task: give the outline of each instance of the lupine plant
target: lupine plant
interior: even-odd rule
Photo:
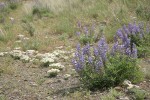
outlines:
[[[117,31],[115,37],[115,42],[116,40],[118,44],[118,41],[123,44],[124,44],[124,46],[126,49],[126,53],[129,53],[128,50],[133,48],[133,51],[130,52],[136,52],[134,48],[136,44],[138,51],[138,57],[144,57],[150,53],[149,46],[150,48],[150,43],[149,45],[150,39],[150,33],[149,26],[148,24],[146,28],[145,28],[143,23],[136,24],[136,23],[130,23],[127,25],[125,25]]]
[[[127,79],[133,82],[136,82],[142,79],[142,75],[139,67],[136,65],[137,51],[135,44],[133,44],[131,48],[130,43],[130,39],[127,38],[122,44],[119,44],[118,40],[113,46],[112,49],[109,49],[104,36],[99,40],[99,41],[97,45],[95,46],[90,46],[89,44],[85,45],[82,49],[80,44],[77,45],[77,50],[76,48],[75,56],[72,61],[73,65],[80,76],[80,79],[82,83],[86,86],[91,89],[100,88],[106,88],[118,85],[126,79]]]
[[[78,28],[78,31],[76,33],[78,39],[80,43],[84,45],[94,43],[92,42],[96,42],[100,39],[98,38],[100,34],[95,32],[95,25],[94,23],[91,27],[83,26],[82,26],[81,22],[78,22],[78,26],[77,24]]]

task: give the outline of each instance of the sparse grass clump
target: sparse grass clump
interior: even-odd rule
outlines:
[[[137,16],[148,21],[150,21],[150,7],[148,6],[140,5],[136,8],[136,12]]]
[[[137,88],[133,88],[129,90],[130,96],[133,100],[143,100],[147,97],[148,93],[144,90]]]
[[[51,11],[47,8],[45,8],[33,7],[32,15],[33,13],[33,15],[39,17],[37,18],[48,17],[52,17],[53,15]]]
[[[35,29],[32,23],[27,22],[22,25],[22,26],[24,30],[28,32],[30,36],[34,36]]]
[[[12,64],[13,61],[12,58],[8,57],[4,58],[3,58],[0,64],[1,68],[0,66],[0,76],[2,73],[7,74],[13,74],[14,72],[14,70],[11,64]]]
[[[115,100],[121,96],[124,96],[124,94],[120,92],[116,91],[116,90],[111,88],[108,93],[102,96],[101,99],[102,100]]]

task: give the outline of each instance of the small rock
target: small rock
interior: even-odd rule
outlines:
[[[9,18],[12,24],[16,21],[15,20],[13,17],[11,17]]]
[[[145,83],[146,83],[146,81],[142,81]]]
[[[31,38],[25,37],[24,36],[23,40],[29,40]]]
[[[58,96],[53,96],[53,99],[56,99],[57,97]]]
[[[53,100],[53,98],[49,96],[45,98],[48,100]]]
[[[17,39],[22,40],[23,40],[23,39],[25,36],[21,34],[19,34],[18,36],[17,34]]]
[[[127,97],[119,97],[119,99],[117,100],[131,100]]]
[[[123,83],[124,86],[128,89],[135,88],[133,87],[138,88],[140,87],[136,85],[134,85],[128,80],[125,80]]]
[[[30,82],[31,86],[37,87],[39,85],[34,82]]]

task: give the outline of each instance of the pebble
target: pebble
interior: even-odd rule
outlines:
[[[17,34],[17,39],[22,40],[23,40],[23,39],[25,36],[21,34],[19,34],[18,36]]]
[[[119,99],[117,100],[131,100],[127,97],[119,97]]]
[[[39,85],[34,82],[30,82],[30,85],[36,87]]]

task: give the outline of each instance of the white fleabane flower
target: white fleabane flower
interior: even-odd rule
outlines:
[[[72,76],[69,74],[65,74],[64,77],[65,80],[68,80],[69,76],[70,77]]]
[[[45,66],[49,66],[49,64],[54,63],[54,59],[46,57],[45,57],[43,58],[42,58],[40,62]]]
[[[54,64],[50,64],[49,67],[53,67],[58,69],[61,70],[64,68],[64,67],[65,66],[60,63],[52,63]]]
[[[53,63],[54,61],[54,59],[46,57],[44,58],[42,58],[41,62],[44,63]]]
[[[57,74],[61,71],[59,69],[55,69],[51,68],[53,69],[47,71],[49,77],[53,77],[57,76]]]
[[[22,57],[22,52],[19,50],[14,50],[10,52],[10,54],[13,58],[18,59],[20,59],[21,55]]]
[[[30,57],[27,55],[22,55],[20,59],[24,62],[29,62],[30,61]]]
[[[0,57],[3,57],[4,55],[4,53],[2,51],[0,54]]]

